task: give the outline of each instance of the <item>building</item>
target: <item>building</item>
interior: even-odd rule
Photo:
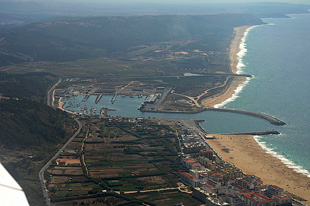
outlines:
[[[215,193],[216,193],[217,189],[216,191],[216,188],[208,184],[203,184],[202,186],[203,190],[207,192],[208,193],[212,193],[210,194]]]
[[[188,185],[189,185],[194,188],[199,186],[199,182],[200,182],[198,178],[186,172],[182,172],[181,174],[180,172],[181,177],[181,181]]]
[[[210,195],[207,194],[209,193],[205,191],[200,188],[194,188],[193,191],[193,197],[198,199],[203,202],[206,202],[206,198]]]
[[[201,156],[205,157],[213,161],[215,161],[216,157],[216,155],[215,155],[213,150],[209,149],[204,149],[200,150],[200,154],[199,152],[200,156]]]
[[[265,195],[271,198],[272,197],[275,195],[280,195],[278,196],[283,197],[284,195],[284,189],[274,185],[269,185],[267,190],[265,191]]]
[[[67,165],[66,160],[62,159],[58,159],[56,162],[57,165],[63,166]]]
[[[282,197],[278,195],[275,195],[271,198],[274,199],[276,201],[277,205],[285,206],[288,205],[286,206],[292,205],[292,199],[290,197],[284,196]]]
[[[245,188],[250,190],[254,190],[254,184],[247,181],[241,178],[237,178],[235,183]]]
[[[276,201],[271,199],[268,197],[259,193],[254,192],[251,192],[247,193],[241,193],[241,199],[247,204],[245,205],[254,206],[276,206]]]

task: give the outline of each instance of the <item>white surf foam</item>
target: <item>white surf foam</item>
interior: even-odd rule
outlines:
[[[224,106],[230,102],[232,102],[239,97],[238,95],[250,80],[252,78],[247,77],[245,82],[239,85],[234,91],[233,95],[229,98],[222,102],[218,104],[214,105],[214,108],[220,108]]]
[[[278,154],[275,150],[274,152],[274,148],[268,148],[266,144],[266,142],[261,141],[262,136],[254,136],[255,141],[266,151],[266,153],[270,154],[275,157],[279,159],[288,167],[293,169],[298,173],[300,173],[306,175],[308,177],[310,177],[310,172],[302,167],[298,165],[284,156],[280,154]]]
[[[238,74],[244,73],[243,72],[243,68],[245,68],[245,64],[243,62],[243,58],[245,55],[247,51],[246,44],[246,40],[250,30],[258,26],[257,25],[255,26],[249,27],[244,33],[244,35],[241,40],[241,42],[239,46],[240,50],[237,55],[238,56],[237,73]],[[235,101],[239,96],[238,95],[248,83],[249,82],[251,78],[246,78],[246,81],[242,84],[239,85],[234,91],[233,95],[229,98],[222,102],[218,104],[214,105],[214,108],[220,108],[231,102]]]
[[[250,27],[245,31],[240,43],[239,48],[240,50],[237,55],[238,56],[237,73],[238,74],[244,73],[243,72],[243,70],[245,66],[243,62],[243,58],[247,52],[246,43],[247,37],[250,31],[255,28],[259,26],[257,25]]]

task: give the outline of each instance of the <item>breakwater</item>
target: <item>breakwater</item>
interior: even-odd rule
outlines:
[[[252,116],[264,119],[270,122],[271,124],[280,126],[285,125],[286,125],[286,123],[267,114],[260,113],[248,111],[242,110],[231,109],[217,108],[206,108],[206,111],[212,111],[229,112],[243,114]]]
[[[273,130],[271,131],[267,131],[253,132],[249,132],[233,133],[226,133],[222,135],[250,135],[257,136],[272,135],[279,135],[280,133],[280,132]]]

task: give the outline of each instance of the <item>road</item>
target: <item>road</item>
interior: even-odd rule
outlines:
[[[44,167],[40,170],[39,174],[39,178],[42,186],[43,194],[47,204],[47,206],[50,206],[50,200],[47,192],[46,185],[44,181],[44,174],[46,170],[51,164],[52,161],[57,159],[58,157],[72,141],[80,132],[82,128],[82,124],[79,120],[75,119],[74,119],[78,124],[79,128],[78,129],[74,134],[60,150],[55,154],[53,158],[46,163]]]
[[[52,98],[53,100],[52,95],[53,97],[52,93],[57,86],[61,83],[62,79],[60,78],[56,84],[51,87],[51,88],[47,93],[47,105],[50,106],[52,105]]]

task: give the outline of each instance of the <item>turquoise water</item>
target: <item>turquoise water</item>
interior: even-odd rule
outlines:
[[[268,113],[286,122],[286,126],[276,128],[282,135],[274,136],[260,137],[259,140],[264,148],[265,145],[288,164],[295,165],[296,169],[301,170],[303,169],[296,166],[299,165],[309,171],[310,169],[310,66],[310,14],[303,15],[291,15],[291,19],[263,19],[268,25],[260,26],[253,29],[249,32],[246,42],[247,54],[242,58],[245,65],[244,72],[255,76],[239,94],[236,100],[227,104],[223,107],[242,109],[253,111]]]
[[[243,71],[254,76],[239,94],[236,100],[227,104],[224,107],[267,113],[287,123],[286,126],[277,127],[264,120],[257,118],[240,114],[217,112],[205,112],[197,114],[176,114],[154,113],[142,113],[137,109],[145,98],[124,98],[118,97],[113,105],[110,103],[112,96],[104,96],[96,106],[95,102],[95,96],[91,96],[87,102],[82,102],[83,96],[74,97],[66,100],[65,108],[69,110],[80,112],[80,107],[85,105],[89,109],[96,108],[98,113],[101,107],[106,107],[117,110],[109,113],[114,116],[141,117],[174,118],[195,119],[201,119],[206,121],[200,124],[208,133],[225,133],[270,130],[274,129],[280,131],[282,135],[259,137],[256,138],[267,151],[278,157],[287,164],[299,171],[307,174],[310,169],[310,105],[310,15],[292,15],[291,19],[264,19],[269,25],[260,26],[253,29],[249,32],[246,42],[247,52],[243,58],[244,67]]]

